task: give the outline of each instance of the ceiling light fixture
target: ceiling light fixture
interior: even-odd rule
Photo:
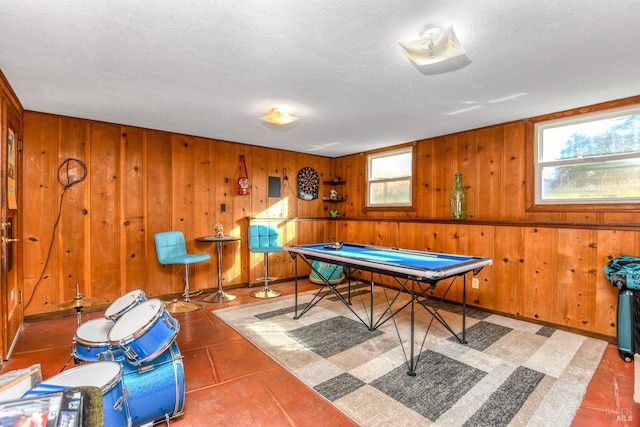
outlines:
[[[273,107],[269,113],[261,118],[264,121],[270,124],[280,126],[287,125],[297,120],[299,118],[286,111],[284,111],[277,107]]]
[[[444,29],[438,26],[429,26],[423,30],[419,39],[405,43],[399,42],[408,58],[418,66],[430,65],[466,54],[466,51],[456,36],[452,27],[450,26]]]

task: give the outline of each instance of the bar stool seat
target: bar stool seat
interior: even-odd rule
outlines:
[[[270,289],[269,282],[276,280],[278,278],[269,276],[269,254],[274,253],[283,252],[284,248],[280,246],[278,242],[279,236],[277,229],[269,225],[250,225],[248,232],[248,240],[249,250],[253,253],[260,253],[264,254],[264,276],[256,280],[265,282],[262,290],[252,292],[251,296],[264,299],[277,297],[281,295],[281,291]]]
[[[184,279],[185,286],[183,295],[186,299],[180,305],[180,311],[194,311],[201,308],[206,304],[191,301],[190,297],[201,294],[202,290],[190,290],[189,285],[189,265],[209,260],[211,255],[204,253],[188,253],[184,236],[181,231],[168,231],[154,234],[157,257],[160,264],[167,265],[183,265],[185,270]],[[175,300],[170,303],[176,303]]]

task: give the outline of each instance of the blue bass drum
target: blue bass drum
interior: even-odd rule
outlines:
[[[158,422],[173,418],[182,414],[185,400],[185,384],[182,357],[176,342],[173,342],[165,352],[150,362],[139,365],[130,364],[121,351],[108,351],[103,354],[105,359],[119,362],[124,369],[123,381],[127,394],[128,408],[133,425],[137,426],[153,422]]]
[[[69,388],[93,386],[101,389],[102,393],[104,420],[104,426],[131,426],[131,422],[123,382],[123,369],[120,364],[113,362],[98,362],[84,365],[64,371],[38,384],[27,393],[27,395],[40,395]]]
[[[328,284],[338,284],[342,282],[345,278],[342,266],[332,264],[319,261],[314,261],[312,264],[313,268],[312,268],[309,276],[309,280],[314,283],[319,284],[326,284],[320,276],[320,275],[330,283]]]

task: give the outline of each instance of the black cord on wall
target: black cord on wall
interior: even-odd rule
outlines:
[[[23,309],[26,310],[32,301],[37,289],[43,278],[51,256],[57,228],[61,215],[64,196],[66,191],[73,186],[85,180],[87,175],[87,168],[85,163],[80,160],[72,158],[68,158],[59,165],[57,172],[57,178],[62,188],[57,216],[52,230],[52,234],[45,262],[42,269],[40,276],[36,282],[30,297]],[[80,174],[77,175],[72,172],[78,168],[80,169]]]

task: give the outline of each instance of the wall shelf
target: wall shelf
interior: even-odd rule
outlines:
[[[341,197],[337,199],[333,199],[330,197],[326,196],[322,198],[323,202],[332,203],[338,203],[346,201],[346,196],[341,196]],[[323,181],[323,184],[333,187],[333,186],[337,186],[346,184],[346,181],[338,180],[329,180],[327,181]]]

